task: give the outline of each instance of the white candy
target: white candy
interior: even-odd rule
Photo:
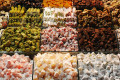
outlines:
[[[116,55],[112,54],[108,54],[106,55],[102,53],[100,54],[96,54],[93,52],[91,53],[89,53],[85,54],[81,53],[77,55],[78,59],[78,67],[80,80],[90,80],[88,79],[93,80],[115,80],[120,78],[118,78],[120,75],[120,58],[118,58],[120,54]]]

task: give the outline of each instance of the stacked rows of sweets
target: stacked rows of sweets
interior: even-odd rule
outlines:
[[[24,25],[30,25],[32,27],[36,27],[34,26],[38,27],[41,27],[42,25],[42,18],[43,14],[42,13],[42,9],[33,8],[29,8],[25,14],[23,18],[22,23]]]
[[[32,27],[38,26],[36,27],[41,27],[42,23],[42,9],[34,8],[29,8],[26,12],[25,7],[21,7],[19,4],[18,7],[11,7],[11,10],[9,12],[9,22],[8,26],[11,27],[26,26],[28,25]]]
[[[42,53],[42,52],[36,55],[33,60],[34,60],[34,65],[33,62],[28,56],[20,55],[16,54],[16,53],[12,56],[11,56],[4,54],[0,57],[0,80],[32,80],[32,72],[33,74],[33,80],[80,80],[102,80],[120,80],[120,54],[106,54],[106,55],[102,53],[95,54],[94,52],[85,54],[83,53],[82,52],[76,55],[72,55],[72,57],[69,52],[46,52]],[[75,52],[71,52],[74,54],[75,54]],[[78,65],[77,63],[78,60]]]
[[[44,11],[43,14],[44,12],[43,19],[43,26],[46,27],[50,26],[53,27],[69,26],[73,27],[77,27],[77,22],[76,13],[76,9],[74,8],[69,8],[71,7],[67,8],[63,7],[65,8],[54,8],[46,7],[45,9],[44,7]]]
[[[12,27],[13,25],[13,27],[18,26],[22,26],[22,22],[21,24],[22,20],[22,16],[24,15],[25,11],[25,7],[21,7],[19,4],[18,7],[11,7],[11,10],[9,12],[9,22],[8,26]]]

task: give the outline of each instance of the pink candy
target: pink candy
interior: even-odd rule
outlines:
[[[41,51],[78,51],[78,46],[77,37],[77,33],[76,29],[75,29],[68,27],[54,28],[56,27],[48,27],[47,29],[43,29],[41,33],[42,34],[41,39],[41,45],[42,43],[41,47]]]
[[[2,79],[9,80],[21,80],[19,79],[23,80],[27,78],[27,77],[31,77],[32,79],[32,63],[31,63],[29,58],[24,56],[25,55],[20,55],[16,54],[12,56],[11,56],[4,54],[0,57],[0,80]]]

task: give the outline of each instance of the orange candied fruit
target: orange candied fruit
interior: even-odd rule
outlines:
[[[70,0],[43,0],[43,6],[46,7],[55,7],[53,8],[57,7],[56,8],[66,7],[67,8],[72,6],[72,1]]]

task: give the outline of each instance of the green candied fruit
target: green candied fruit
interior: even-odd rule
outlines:
[[[30,48],[25,48],[25,52],[30,52]]]
[[[0,45],[0,49],[4,48],[4,46],[2,45]]]
[[[20,49],[24,52],[26,51],[25,48]]]
[[[6,41],[3,45],[6,47],[10,46],[11,42],[9,39],[8,41]]]
[[[38,27],[41,27],[41,23],[40,24],[39,22]]]
[[[15,41],[15,45],[19,45],[19,41]]]
[[[41,50],[39,49],[34,50],[37,52],[38,52]]]
[[[31,46],[31,50],[34,51],[35,51],[36,47],[35,46]]]
[[[36,44],[36,50],[39,50],[39,46],[40,46],[38,41]]]
[[[24,46],[22,42],[20,43],[19,44],[20,49],[21,48],[25,47]]]
[[[1,40],[4,40],[5,38],[5,36],[3,36],[2,35]]]
[[[15,51],[15,48],[11,47],[10,46],[10,51]]]
[[[36,43],[32,42],[32,45],[35,46],[35,44]]]
[[[30,45],[32,44],[32,41],[30,40],[25,41]]]
[[[10,48],[9,47],[5,47],[5,51],[6,51],[10,52]]]

